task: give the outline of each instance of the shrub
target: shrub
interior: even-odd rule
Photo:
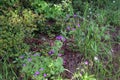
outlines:
[[[27,36],[31,36],[31,34],[35,28],[33,25],[35,24],[33,24],[33,20],[34,18],[32,16],[30,11],[23,11],[23,14],[24,18],[18,15],[17,11],[15,10],[14,12],[12,11],[11,10],[8,14],[6,13],[5,12],[6,16],[2,15],[3,16],[0,16],[1,23],[0,24],[1,28],[0,29],[0,36],[1,34],[0,41],[0,56],[5,56],[5,55],[9,57],[19,56],[19,54],[23,53],[27,51],[28,51],[28,47],[24,42],[24,38]],[[31,14],[31,18],[30,16]]]
[[[0,0],[0,5],[3,5],[5,7],[12,7],[16,5],[18,2],[19,4],[19,0],[12,0],[6,1],[8,0],[2,0],[1,2]]]
[[[50,35],[52,33],[56,33],[60,34],[60,32],[64,24],[63,22],[64,22],[63,18],[66,18],[66,14],[74,15],[73,14],[73,9],[71,5],[71,1],[67,0],[69,1],[66,0],[61,2],[62,3],[57,4],[49,3],[43,0],[35,1],[37,0],[30,0],[29,2],[31,6],[31,7],[35,13],[39,15],[39,17],[37,19],[37,26],[39,30],[37,32],[48,34]]]

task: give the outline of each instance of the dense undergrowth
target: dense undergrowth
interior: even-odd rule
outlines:
[[[0,80],[119,80],[120,78],[120,20],[120,0],[0,0],[0,72]]]

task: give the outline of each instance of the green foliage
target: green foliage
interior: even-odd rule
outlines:
[[[94,75],[88,75],[88,73],[85,73],[81,78],[81,80],[96,80],[94,77]]]
[[[36,13],[41,13],[45,15],[45,17],[50,18],[54,18],[58,17],[65,16],[65,13],[67,12],[71,12],[70,8],[71,9],[70,1],[68,0],[69,1],[65,0],[67,1],[62,1],[62,3],[58,4],[52,4],[45,2],[47,1],[41,0],[30,0],[30,3],[32,7]],[[67,11],[65,12],[63,12],[65,10]],[[68,2],[68,3],[67,4],[67,2]],[[69,8],[68,9],[68,7],[69,7]]]
[[[70,36],[69,39],[72,38],[74,41],[76,46],[76,50],[80,51],[80,52],[85,54],[85,56],[91,56],[95,57],[94,56],[99,54],[99,52],[100,54],[102,50],[106,52],[109,52],[105,50],[109,50],[110,48],[110,47],[106,49],[104,49],[107,45],[111,45],[109,44],[110,38],[110,37],[109,33],[105,33],[108,31],[108,25],[109,27],[108,22],[106,25],[106,21],[107,22],[105,18],[106,14],[106,13],[103,9],[103,11],[100,12],[102,13],[98,12],[102,15],[98,15],[98,18],[97,16],[95,20],[91,19],[93,18],[88,19],[87,17],[88,13],[87,13],[89,10],[89,5],[90,7],[89,3],[87,3],[84,8],[85,8],[84,11],[83,16],[84,14],[84,18],[83,18],[76,14],[76,17],[72,18],[69,18],[71,23],[70,26],[70,31],[66,31],[69,36]],[[76,30],[71,30],[74,28]],[[108,43],[105,42],[107,41]],[[81,20],[82,18],[82,22]],[[72,37],[73,35],[73,39]],[[104,54],[103,52],[102,54]],[[89,55],[90,54],[92,55]]]
[[[15,56],[19,56],[18,55],[27,51],[28,51],[28,47],[24,42],[25,35],[26,36],[31,36],[31,34],[35,28],[33,23],[33,19],[34,19],[29,11],[25,10],[24,12],[23,10],[23,17],[19,16],[17,13],[17,11],[11,11],[7,14],[6,15],[8,16],[0,16],[1,23],[0,24],[1,28],[0,29],[0,36],[1,34],[0,41],[0,50],[1,48],[0,53],[1,51],[0,55],[3,55],[1,56],[5,55],[9,57]],[[28,12],[25,12],[26,11]]]
[[[0,3],[0,5],[3,5],[9,7],[10,6],[14,6],[20,1],[18,0],[1,0]]]
[[[119,12],[120,6],[120,1],[118,0],[96,0],[98,1],[90,0],[92,1],[88,0],[85,1],[81,0],[77,0],[79,1],[73,0],[73,5],[72,3],[74,11],[78,13],[83,16],[84,10],[86,9],[85,6],[88,2],[89,3],[89,7],[88,5],[89,11],[87,11],[87,16],[88,18],[92,18],[93,19],[94,18],[95,20],[97,16],[97,19],[101,17],[102,18],[98,21],[105,22],[102,24],[106,23],[108,24],[109,23],[114,24],[112,25],[116,24],[114,25],[119,25],[119,19],[120,21],[119,15],[118,17],[120,10]],[[81,5],[76,5],[79,4]],[[102,19],[104,20],[101,20]]]
[[[35,12],[39,13],[43,13],[45,9],[47,11],[49,7],[47,3],[48,2],[46,2],[43,0],[31,0],[29,1],[31,5],[35,11]]]
[[[55,55],[59,55],[57,54],[59,53],[61,48],[63,45],[64,44],[60,41],[56,40],[54,44],[55,44],[52,48],[53,51],[54,49]]]
[[[108,20],[112,25],[116,25],[119,26],[120,24],[120,15],[119,17],[120,13],[120,10],[112,12],[114,11],[110,10],[111,11],[108,10],[109,11],[108,16],[109,14],[108,19]]]
[[[37,23],[38,31],[36,32],[44,33],[50,35],[52,34],[50,33],[56,33],[60,34],[60,30],[64,27],[63,24],[64,26],[64,22],[63,18],[66,18],[67,13],[68,14],[73,15],[73,9],[71,5],[71,1],[69,0],[62,1],[61,3],[57,4],[52,4],[47,2],[43,0],[30,0],[31,7],[32,7],[34,12],[37,14],[39,14],[37,21]]]
[[[63,80],[60,74],[64,71],[62,58],[58,57],[57,57],[59,53],[62,53],[61,48],[64,44],[65,43],[66,45],[67,43],[73,53],[75,49],[75,51],[80,52],[83,57],[82,60],[87,60],[88,61],[87,65],[83,65],[82,62],[78,66],[81,70],[76,72],[72,77],[76,80],[94,80],[98,79],[102,80],[111,79],[116,80],[120,77],[119,70],[119,59],[117,56],[115,62],[113,56],[114,49],[112,52],[111,49],[111,44],[114,43],[118,45],[120,40],[119,33],[119,27],[117,27],[118,29],[115,33],[116,36],[114,36],[115,40],[110,38],[114,37],[110,31],[111,25],[113,26],[120,26],[120,1],[118,0],[0,0],[0,21],[1,19],[0,26],[0,67],[1,65],[0,72],[0,79],[3,80],[18,80],[18,75],[15,73],[19,74],[18,67],[22,68],[20,76],[25,75],[24,78],[26,80],[29,78],[25,78],[25,76],[38,80],[47,79]],[[56,39],[54,43],[50,48],[49,43],[49,39],[46,46],[45,44],[34,46],[36,47],[40,47],[41,48],[40,53],[30,54],[24,52],[30,52],[29,50],[29,46],[24,42],[24,38],[28,37],[29,38],[33,36],[38,37],[37,35],[41,34],[39,33],[46,34],[49,36],[62,34],[67,39],[64,43]],[[23,54],[24,58],[18,59],[18,63],[16,63],[16,57],[17,57],[22,54]],[[47,53],[49,49],[55,51],[51,54]],[[33,42],[32,46],[36,45]],[[90,74],[95,74],[94,76]],[[118,55],[119,53],[116,52]],[[37,70],[37,75],[36,73]]]
[[[28,75],[28,76],[32,76],[32,78],[37,79],[45,79],[49,78],[52,79],[56,79],[60,73],[64,71],[64,69],[62,65],[63,65],[63,61],[62,58],[58,57],[57,59],[53,59],[50,57],[38,56],[41,54],[39,53],[35,53],[34,55],[30,54],[27,53],[24,58],[25,59],[20,59],[20,63],[21,61],[22,65],[24,65],[22,68],[22,73],[24,73]],[[35,72],[38,71],[41,73],[35,76]],[[48,75],[45,77],[44,74]]]
[[[24,43],[23,42],[24,36],[25,36],[23,32],[22,31],[23,29],[19,27],[15,26],[12,26],[12,27],[8,25],[0,25],[2,26],[1,29],[0,35],[2,35],[0,38],[1,38],[0,41],[0,50],[1,48],[0,52],[1,54],[0,55],[3,56],[5,55],[10,57],[15,56],[17,56],[27,50],[26,48],[27,48],[26,44]],[[5,21],[7,21],[6,19]]]
[[[36,26],[34,24],[34,19],[35,17],[33,13],[31,12],[33,11],[27,10],[28,9],[23,10],[21,16],[19,13],[19,9],[17,10],[13,10],[7,11],[3,10],[2,9],[3,13],[4,14],[0,15],[1,24],[0,22],[0,36],[1,34],[0,39],[0,59],[2,62],[1,61],[0,65],[4,65],[0,68],[2,69],[1,72],[2,70],[4,71],[0,73],[3,74],[7,74],[2,76],[2,79],[17,79],[16,73],[15,74],[17,66],[16,68],[15,65],[16,67],[16,62],[14,62],[16,58],[17,57],[22,54],[22,53],[27,52],[29,51],[29,47],[25,42],[24,44],[24,39],[27,35],[27,37],[31,37],[32,36],[31,34],[36,28]],[[13,77],[13,75],[16,76],[16,77]],[[14,70],[15,68],[15,72]],[[12,76],[9,76],[10,75]]]
[[[95,73],[95,75],[89,71],[92,65],[93,65],[91,61],[84,61],[82,62],[81,62],[76,70],[76,71],[73,75],[72,79],[75,80],[97,80],[96,75]],[[96,62],[98,62],[97,60]],[[89,74],[89,72],[90,72],[90,73]],[[91,76],[91,74],[92,74],[92,75]]]
[[[13,66],[16,64],[8,64],[9,60],[5,60],[5,57],[3,62],[2,60],[0,63],[1,68],[0,69],[0,79],[2,80],[6,79],[7,80],[12,80],[10,79],[14,80],[19,78],[18,77],[16,74],[17,68]]]
[[[110,64],[112,62],[111,49],[111,42],[109,30],[109,26],[110,21],[107,19],[109,18],[113,19],[107,15],[109,14],[107,13],[111,14],[105,10],[98,9],[95,6],[90,6],[91,3],[85,2],[88,4],[85,4],[83,10],[84,10],[83,14],[79,15],[80,14],[75,14],[77,15],[73,17],[75,18],[69,18],[71,23],[66,25],[70,27],[70,30],[63,31],[62,33],[68,37],[68,39],[74,41],[72,44],[72,48],[71,48],[73,51],[73,47],[76,51],[78,51],[84,55],[84,59],[89,60],[90,62],[87,69],[84,66],[86,72],[88,72],[96,74],[95,77],[98,79],[105,79],[108,75],[110,79],[111,78],[114,78],[109,76],[112,74],[113,68],[112,70],[113,66],[114,65]],[[89,75],[85,74],[85,77],[83,74],[83,78],[81,80],[87,79],[84,78],[89,78],[86,80],[89,80],[90,79]],[[95,56],[99,56],[97,57],[101,59],[93,61]],[[92,11],[92,15],[88,13],[93,10],[94,11],[94,9],[97,9],[97,10],[93,13]],[[75,76],[80,76],[79,72],[80,73],[82,71],[78,71],[78,73],[79,74]],[[104,62],[106,62],[110,65],[105,65]],[[94,77],[92,77],[93,79],[94,80]],[[83,17],[80,16],[83,15]],[[74,30],[71,29],[74,28]],[[106,58],[107,60],[107,61],[105,60]],[[81,68],[80,65],[79,67]],[[111,21],[113,21],[112,19]],[[109,60],[108,58],[109,56]],[[79,80],[79,78],[77,79]],[[81,26],[78,26],[79,25]],[[108,70],[109,69],[111,70]]]
[[[82,76],[79,72],[74,74],[74,78],[72,79],[77,80],[96,80],[94,77],[94,75],[88,75],[88,73],[84,73]]]
[[[69,38],[70,39],[71,37],[74,41],[76,46],[76,50],[82,52],[80,53],[84,53],[87,57],[89,55],[89,56],[93,56],[98,55],[101,51],[101,50],[105,51],[103,50],[107,50],[103,48],[107,45],[108,45],[110,44],[105,42],[108,41],[108,42],[110,41],[110,37],[108,33],[105,32],[109,29],[108,28],[107,26],[101,27],[97,26],[99,25],[95,23],[97,22],[91,21],[90,22],[86,22],[85,24],[85,22],[81,23],[81,26],[80,27],[76,26],[75,30],[71,30],[68,32]],[[73,35],[73,39],[72,37]],[[108,49],[110,49],[109,47]],[[88,54],[92,54],[90,55]]]
[[[22,56],[20,56],[21,59],[19,59],[21,63],[22,66],[24,66],[22,68],[21,74],[23,74],[24,73],[26,76],[29,76],[32,77],[33,79],[47,79],[47,78],[50,78],[50,79],[58,79],[58,80],[61,80],[60,73],[62,73],[64,71],[64,67],[63,67],[63,61],[61,57],[57,57],[57,58],[54,57],[58,56],[58,53],[60,50],[63,44],[61,41],[57,40],[54,42],[54,45],[51,47],[51,50],[55,51],[51,54],[48,53],[46,54],[45,51],[40,53],[34,53],[34,54],[31,54],[31,53],[26,53],[26,54],[24,54]],[[41,73],[39,75],[35,75],[35,73],[37,71]],[[47,75],[46,77],[44,75]],[[48,56],[47,54],[49,54]],[[44,55],[43,57],[42,55]],[[47,55],[46,57],[45,55]],[[49,56],[51,56],[50,58]],[[42,68],[43,70],[41,70]],[[24,77],[25,78],[25,76]],[[27,74],[27,75],[26,75]]]
[[[15,65],[14,62],[15,58],[19,56],[21,54],[29,50],[29,46],[24,43],[24,37],[26,36],[25,34],[26,30],[25,29],[21,23],[21,19],[20,21],[21,18],[15,13],[17,12],[12,12],[12,11],[7,14],[6,12],[6,16],[0,16],[1,23],[0,24],[0,36],[1,34],[0,39],[0,57],[3,57],[1,58],[2,62],[1,64],[0,62],[0,65],[2,65],[4,66],[0,68],[4,70],[4,71],[0,73],[5,74],[7,75],[3,75],[2,78],[3,79],[10,79],[14,77],[8,75],[13,74],[13,75],[15,74],[13,69],[15,69]],[[16,78],[15,76],[14,78]]]

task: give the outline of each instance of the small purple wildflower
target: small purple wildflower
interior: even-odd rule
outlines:
[[[18,58],[24,59],[23,58],[25,57],[23,55]]]
[[[45,68],[40,68],[41,71],[45,70],[43,69]]]
[[[61,40],[62,38],[61,34],[60,36],[58,36],[57,35],[56,40]]]
[[[68,31],[70,31],[70,26],[69,26],[65,29]]]
[[[44,73],[44,77],[46,77],[48,75]]]
[[[72,27],[72,31],[75,31],[77,29],[73,28]]]
[[[40,73],[41,72],[37,71],[36,70],[35,75],[39,75]]]
[[[76,13],[75,15],[74,13],[74,17],[77,17]]]
[[[80,24],[76,25],[79,27],[80,27]]]
[[[85,65],[88,65],[88,61],[85,61]]]
[[[25,65],[27,64],[23,64],[23,67],[27,66]]]
[[[33,56],[40,56],[38,55],[40,54],[37,53],[33,54]]]
[[[58,56],[61,57],[63,55],[59,53]]]
[[[62,36],[60,35],[56,37],[56,41],[57,40],[65,41],[65,38]]]
[[[33,60],[30,58],[28,58],[28,61],[31,62]]]
[[[54,50],[50,50],[48,53],[49,55],[54,54]]]

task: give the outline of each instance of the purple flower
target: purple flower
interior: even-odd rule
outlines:
[[[31,62],[33,60],[30,58],[28,58],[28,61]]]
[[[36,70],[35,75],[39,75],[40,73],[41,72],[37,71]]]
[[[27,66],[25,65],[27,64],[23,64],[23,67]]]
[[[54,50],[50,50],[48,53],[49,55],[54,54]]]
[[[70,26],[69,26],[66,28],[68,32],[69,30],[70,32]]]
[[[80,24],[76,25],[79,27],[80,27]]]
[[[85,65],[88,65],[88,61],[85,61]]]
[[[43,69],[45,68],[40,68],[41,71],[45,70]]]
[[[24,59],[23,58],[25,57],[23,55],[18,58]]]
[[[38,55],[40,54],[37,53],[33,54],[33,56],[40,56]]]
[[[74,17],[77,17],[76,13],[75,15],[74,13]]]
[[[75,31],[77,29],[73,28],[72,27],[72,31]]]
[[[61,57],[63,55],[59,53],[58,56]]]
[[[58,36],[57,35],[56,40],[61,40],[62,38],[61,34],[60,36]]]
[[[65,41],[65,38],[62,36],[60,35],[56,37],[56,41],[57,40]]]
[[[46,77],[48,75],[44,73],[44,77]]]

